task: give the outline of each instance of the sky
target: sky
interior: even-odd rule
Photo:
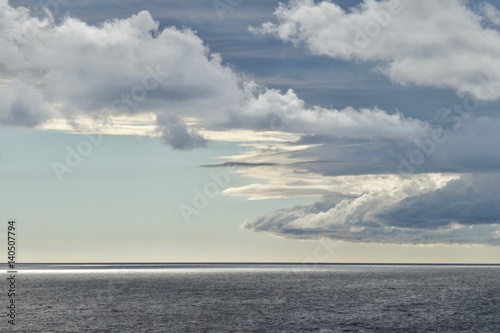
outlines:
[[[329,1],[296,0],[278,1],[211,0],[205,1],[81,1],[59,0],[37,2],[0,0],[0,177],[1,181],[0,206],[2,220],[17,219],[18,262],[225,262],[500,263],[500,154],[497,148],[500,138],[500,1],[431,0]],[[5,232],[0,230],[0,241],[5,242]]]

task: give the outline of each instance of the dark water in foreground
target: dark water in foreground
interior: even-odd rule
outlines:
[[[64,266],[26,269],[18,273],[16,298],[17,324],[14,330],[8,325],[6,315],[1,315],[0,332],[323,332],[500,332],[500,266],[382,266],[336,265],[306,267],[299,265],[171,265],[109,266]],[[7,280],[3,279],[4,284],[3,310],[6,305]]]

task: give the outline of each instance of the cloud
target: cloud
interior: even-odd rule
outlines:
[[[447,115],[443,117],[438,115],[432,125],[428,125],[424,136],[412,135],[404,137],[405,133],[401,131],[401,136],[384,137],[370,134],[369,124],[366,128],[352,129],[347,135],[338,135],[344,131],[319,134],[308,134],[292,141],[277,143],[268,146],[262,145],[253,147],[253,154],[235,156],[232,160],[242,163],[279,163],[280,168],[290,170],[300,170],[322,176],[360,175],[373,174],[403,174],[407,175],[429,173],[492,173],[500,171],[500,154],[497,147],[500,137],[500,120],[495,117],[443,111]],[[316,129],[319,133],[322,125],[317,125]],[[383,128],[374,121],[373,122],[375,127]],[[328,125],[333,128],[335,121]],[[394,128],[403,127],[399,125]]]
[[[499,212],[495,203],[500,195],[496,186],[499,180],[500,156],[496,147],[499,141],[500,121],[496,118],[465,113],[457,106],[454,112],[442,109],[437,114],[428,136],[414,141],[394,140],[387,138],[344,138],[326,134],[316,135],[305,135],[295,143],[275,143],[267,149],[262,145],[256,146],[252,155],[248,152],[232,159],[241,163],[252,162],[261,164],[251,168],[245,168],[237,171],[244,176],[259,179],[259,183],[225,189],[223,194],[233,196],[245,196],[252,200],[297,197],[312,197],[320,199],[315,204],[278,210],[246,222],[244,227],[250,230],[268,232],[283,237],[305,239],[329,238],[352,242],[370,242],[404,244],[477,244],[500,245]],[[399,170],[403,160],[411,161],[411,170]],[[293,150],[282,149],[293,145]],[[274,160],[281,163],[271,164]]]
[[[44,20],[32,16],[27,8],[12,8],[6,0],[0,0],[0,72],[7,84],[0,88],[0,94],[10,95],[2,104],[3,124],[32,126],[41,125],[55,118],[65,118],[77,126],[79,118],[91,117],[107,120],[110,116],[156,114],[158,130],[166,143],[177,149],[189,149],[205,146],[206,140],[200,133],[204,131],[222,131],[236,129],[283,132],[295,134],[327,135],[338,138],[378,138],[409,141],[425,137],[429,129],[425,122],[404,117],[400,114],[390,114],[378,108],[346,109],[341,110],[318,107],[308,107],[291,89],[285,92],[260,86],[222,63],[221,55],[213,54],[193,30],[170,27],[161,29],[149,12],[143,11],[128,18],[111,20],[95,25],[91,25],[75,18],[65,17],[56,22],[48,13]],[[187,122],[186,118],[195,119],[194,123]]]
[[[255,129],[270,128],[276,130],[304,134],[324,135],[336,138],[348,138],[367,139],[380,138],[394,140],[412,141],[426,136],[429,130],[428,125],[424,122],[414,119],[405,118],[402,114],[389,114],[377,108],[356,109],[349,107],[341,110],[318,107],[306,107],[304,102],[291,90],[283,94],[277,89],[261,89],[252,82],[245,86],[246,97],[242,109],[237,113],[232,114],[228,122],[229,126],[244,126]]]
[[[496,147],[500,139],[500,119],[489,116],[480,116],[468,115],[467,118],[454,118],[453,122],[444,123],[433,126],[427,137],[410,142],[391,140],[334,140],[326,138],[307,137],[303,138],[302,143],[309,143],[316,142],[317,144],[306,149],[296,152],[292,156],[309,162],[302,164],[312,172],[324,175],[388,174],[393,173],[415,174],[422,173],[437,173],[450,172],[457,173],[496,172],[500,171],[500,153]]]
[[[486,224],[500,224],[500,208],[497,203],[500,199],[500,190],[497,185],[500,179],[500,174],[476,174],[474,175],[464,175],[459,179],[452,181],[442,188],[432,192],[408,198],[380,214],[379,218],[383,219],[386,224],[398,227],[422,229],[435,229],[457,225],[472,226]]]
[[[202,147],[206,146],[207,142],[195,129],[188,128],[184,122],[178,118],[173,116],[169,116],[165,117],[161,117],[158,121],[161,126],[161,136],[164,141],[175,149],[186,150]]]
[[[107,115],[152,113],[187,116],[209,113],[211,117],[217,117],[218,113],[237,107],[242,96],[239,76],[230,69],[222,65],[218,54],[211,54],[200,38],[190,29],[181,30],[171,27],[160,30],[159,25],[146,10],[126,19],[116,19],[93,26],[74,18],[66,17],[56,23],[48,13],[44,21],[33,17],[26,8],[12,8],[7,1],[1,0],[0,6],[0,73],[8,83],[0,91],[20,94],[26,87],[43,102],[40,108],[33,108],[24,116],[26,125],[41,123],[48,118],[38,114],[47,114],[45,107],[50,107],[52,115],[67,118],[76,118],[80,115],[89,114],[99,117]],[[23,87],[15,82],[22,81]]]
[[[311,205],[293,207],[276,211],[247,222],[243,227],[256,231],[266,231],[283,237],[303,239],[329,238],[342,241],[402,244],[477,244],[500,245],[500,213],[496,207],[500,191],[494,185],[498,180],[498,175],[485,176],[479,180],[474,175],[472,182],[469,176],[457,180],[441,175],[422,175],[417,177],[399,178],[395,176],[375,176],[341,177],[342,182],[347,183],[354,189],[361,186],[358,193],[325,195],[317,202]]]
[[[484,16],[485,21],[495,26],[499,26],[500,24],[500,11],[494,6],[491,3],[487,2],[482,2],[479,7],[481,12]]]
[[[254,33],[271,34],[284,41],[305,45],[313,54],[348,60],[364,61],[374,63],[377,70],[391,78],[395,82],[405,85],[410,84],[441,88],[451,88],[462,94],[470,94],[481,100],[498,100],[500,96],[500,32],[482,24],[486,20],[496,25],[499,13],[492,4],[484,4],[478,14],[466,6],[467,2],[459,0],[445,0],[441,1],[425,0],[420,1],[402,0],[366,0],[346,11],[334,3],[325,1],[316,3],[312,0],[295,0],[286,5],[280,5],[275,12],[278,23],[266,22],[259,28],[250,28]]]
[[[322,137],[316,138],[307,137],[293,150],[279,149],[284,143],[275,143],[272,150],[256,146],[253,154],[247,153],[233,158],[241,162],[254,161],[254,167],[237,169],[242,176],[259,179],[259,183],[227,188],[222,194],[233,196],[243,196],[253,200],[298,197],[311,197],[319,199],[315,204],[282,209],[266,214],[245,223],[245,229],[269,233],[282,237],[304,239],[328,238],[352,242],[369,242],[403,244],[477,244],[500,245],[500,211],[496,208],[500,193],[496,185],[500,177],[498,173],[499,154],[495,148],[500,127],[493,119],[486,117],[470,117],[446,130],[448,139],[438,143],[423,165],[415,166],[415,173],[397,174],[400,156],[404,156],[424,145],[385,140],[342,140]],[[449,173],[451,169],[469,172],[465,174]],[[281,161],[276,164],[265,164],[272,161]],[[445,173],[435,173],[445,169]]]
[[[0,124],[4,125],[25,126],[34,126],[51,118],[52,114],[49,106],[39,91],[19,80],[13,80],[6,88],[0,89]]]
[[[210,168],[229,167],[246,167],[265,166],[273,166],[277,164],[275,163],[258,163],[238,162],[226,162],[222,163],[205,165],[202,165],[202,167]]]

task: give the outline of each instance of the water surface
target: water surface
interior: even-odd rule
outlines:
[[[17,324],[14,332],[324,332],[500,332],[500,266],[324,265],[317,266],[260,264],[175,264],[89,265],[24,265],[18,274],[17,289]],[[0,326],[2,332],[9,328],[5,318]]]

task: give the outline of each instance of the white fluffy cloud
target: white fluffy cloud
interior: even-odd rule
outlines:
[[[427,136],[430,127],[424,122],[413,119],[408,119],[399,114],[389,114],[377,108],[356,110],[351,107],[339,110],[317,107],[307,108],[304,103],[291,89],[284,94],[274,89],[259,90],[255,84],[249,83],[245,87],[247,97],[240,112],[233,114],[231,120],[237,126],[245,126],[256,129],[268,128],[290,132],[304,134],[326,135],[337,138],[352,138],[365,139],[382,138],[386,139],[411,141]]]
[[[158,24],[147,11],[143,11],[127,19],[109,21],[97,26],[91,26],[77,19],[65,18],[59,25],[49,20],[42,24],[22,9],[15,9],[9,6],[6,1],[1,1],[1,44],[0,59],[3,74],[8,77],[21,78],[31,83],[52,102],[62,104],[65,111],[69,109],[75,112],[99,112],[108,110],[134,113],[146,109],[187,110],[187,100],[195,108],[221,108],[220,102],[230,103],[228,108],[238,102],[241,97],[237,75],[222,65],[219,57],[210,53],[201,40],[190,30],[180,30],[173,28],[158,30]]]
[[[48,14],[44,20],[32,16],[28,9],[11,7],[6,0],[0,0],[0,74],[6,83],[0,90],[2,96],[0,122],[4,124],[25,125],[36,125],[57,116],[73,120],[84,114],[99,118],[114,115],[156,114],[160,134],[173,148],[188,149],[205,145],[206,141],[199,133],[199,129],[217,130],[236,129],[268,130],[302,134],[317,134],[351,138],[380,138],[411,141],[425,136],[429,126],[419,120],[407,119],[398,114],[389,114],[379,109],[355,110],[351,108],[339,110],[309,107],[290,90],[284,94],[277,90],[260,87],[223,64],[219,55],[211,53],[208,48],[194,32],[188,29],[180,30],[170,26],[161,30],[148,11],[143,11],[129,18],[109,21],[94,26],[68,16],[58,23]],[[195,117],[198,129],[189,127],[184,120]]]
[[[43,21],[33,16],[26,8],[12,8],[7,1],[1,0],[0,5],[0,73],[8,83],[0,91],[6,98],[2,100],[2,114],[11,114],[10,118],[3,116],[0,120],[5,124],[35,125],[47,120],[49,115],[74,119],[83,114],[101,117],[113,114],[136,114],[150,112],[158,113],[158,124],[167,142],[178,148],[190,148],[204,142],[197,137],[195,131],[185,129],[181,117],[173,127],[172,116],[208,113],[214,116],[237,106],[242,96],[238,75],[221,64],[221,59],[217,55],[211,54],[201,40],[190,30],[179,30],[175,28],[158,29],[158,25],[147,11],[141,12],[127,19],[109,21],[96,26],[89,25],[77,19],[66,17],[59,23],[54,22],[49,13]],[[18,95],[25,91],[31,92],[23,95],[23,101],[14,103]],[[178,142],[185,139],[185,144]]]
[[[482,23],[486,21],[496,24],[498,17],[498,12],[492,4],[484,4],[479,14],[467,7],[467,2],[459,0],[422,0],[418,1],[406,0],[365,0],[361,4],[346,11],[334,3],[326,1],[316,3],[312,0],[295,0],[286,5],[282,5],[274,12],[278,19],[277,23],[266,22],[259,28],[251,28],[255,33],[272,34],[284,41],[305,44],[312,53],[343,59],[375,62],[377,69],[399,84],[414,84],[432,87],[452,88],[461,93],[467,93],[483,100],[496,100],[500,98],[500,32]]]

